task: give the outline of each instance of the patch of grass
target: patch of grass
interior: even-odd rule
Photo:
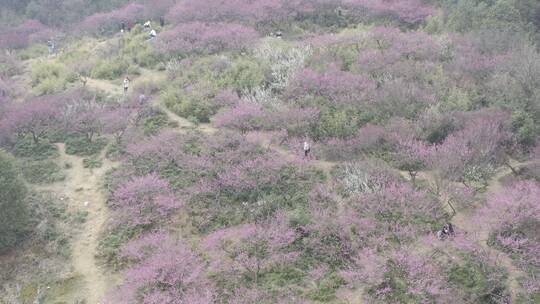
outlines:
[[[95,168],[100,168],[102,165],[103,164],[101,160],[94,157],[90,158],[87,158],[83,159],[83,167],[86,168],[92,169]]]
[[[157,111],[151,116],[147,118],[143,121],[143,126],[144,134],[147,136],[154,135],[158,133],[163,127],[167,126],[168,122],[168,118],[166,114],[165,113],[161,111]]]
[[[39,95],[51,94],[65,89],[68,81],[67,78],[67,73],[63,65],[55,62],[37,62],[32,66],[32,70],[31,75],[34,94]]]
[[[107,158],[112,160],[117,159],[122,155],[124,154],[124,147],[116,142],[113,142],[113,143],[107,146],[107,149],[105,155]]]
[[[38,291],[38,288],[35,283],[30,283],[32,284],[27,284],[22,287],[20,292],[19,299],[20,303],[25,304],[27,303],[30,304],[34,301]]]
[[[56,146],[46,141],[41,141],[36,145],[30,138],[25,138],[17,142],[14,148],[13,154],[17,157],[24,158],[29,158],[35,160],[42,160],[59,156],[58,155],[58,151]]]
[[[45,299],[45,303],[53,303],[57,304],[62,303],[74,303],[70,301],[73,300],[67,298],[77,290],[79,290],[84,287],[84,281],[82,276],[78,275],[77,276],[73,276],[63,279],[57,281],[52,284],[50,290],[48,290],[47,295]],[[73,302],[76,303],[85,303],[83,302]],[[57,302],[52,302],[54,300]]]
[[[498,300],[507,292],[502,282],[498,282],[498,284],[494,286],[493,280],[489,280],[489,274],[485,274],[486,270],[472,263],[468,262],[462,265],[456,265],[450,268],[447,274],[449,282],[456,285],[460,290],[464,291],[467,301],[465,302],[472,302],[482,304],[493,304],[498,303]]]
[[[88,211],[77,211],[73,216],[72,221],[73,223],[78,224],[82,224],[86,222],[88,217]]]
[[[60,167],[53,161],[47,160],[42,161],[21,161],[21,167],[24,178],[30,183],[35,184],[44,184],[57,182],[65,179],[65,175],[62,171]]]
[[[98,138],[90,142],[86,138],[82,137],[70,137],[65,141],[66,153],[70,155],[87,156],[91,156],[99,154],[104,148],[107,144],[107,140],[104,138]]]
[[[129,63],[127,61],[116,58],[117,59],[104,60],[97,63],[93,68],[90,75],[94,78],[112,80],[119,78],[127,72],[130,67]]]
[[[335,298],[335,294],[338,289],[346,283],[344,279],[335,273],[330,273],[324,277],[317,283],[316,287],[309,291],[307,295],[309,299],[316,301],[325,302],[331,301]]]
[[[33,45],[25,49],[19,50],[17,53],[17,58],[20,60],[27,60],[38,57],[43,56],[48,54],[48,50],[46,45],[44,44],[33,44]]]
[[[124,227],[117,227],[119,228],[110,231],[101,239],[98,246],[99,258],[101,259],[108,265],[114,269],[120,269],[123,265],[122,260],[119,255],[121,249],[129,240],[134,239],[141,232],[137,229],[128,228]]]

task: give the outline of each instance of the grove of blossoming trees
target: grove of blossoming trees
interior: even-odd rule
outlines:
[[[0,110],[0,151],[13,170],[20,170],[30,191],[28,202],[38,211],[13,216],[14,221],[37,217],[16,242],[7,242],[17,261],[43,243],[69,261],[51,275],[40,268],[35,275],[8,268],[0,255],[0,302],[67,301],[60,289],[69,273],[82,292],[81,302],[88,293],[105,303],[164,304],[311,303],[535,303],[540,297],[539,230],[540,80],[538,25],[533,13],[540,10],[534,1],[366,0],[214,0],[64,1],[27,0],[6,6],[15,18],[0,22]],[[75,240],[89,243],[93,273],[71,273],[71,264],[80,263],[80,246],[69,246]],[[88,278],[115,277],[114,272],[123,277],[115,284],[103,281],[103,291],[89,290]],[[59,194],[57,205],[42,205],[33,193]],[[61,32],[68,36],[58,41],[56,54],[48,55],[45,42]],[[54,18],[79,3],[83,11]],[[99,217],[104,227],[87,227]],[[127,91],[121,91],[124,78],[130,79]],[[100,198],[105,210],[93,207]],[[74,231],[61,236],[59,227]],[[151,28],[158,36],[149,38]]]

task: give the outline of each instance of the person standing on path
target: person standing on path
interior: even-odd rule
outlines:
[[[52,56],[53,56],[55,50],[55,46],[54,39],[53,41],[52,39],[47,42],[48,50],[49,57]]]
[[[309,155],[311,148],[308,142],[306,141],[304,141],[303,146],[304,154],[304,158],[308,158],[309,156]]]
[[[129,88],[130,80],[128,76],[126,76],[123,82],[124,94],[125,96],[127,93]]]

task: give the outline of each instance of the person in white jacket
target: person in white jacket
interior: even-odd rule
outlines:
[[[311,149],[309,143],[306,141],[305,140],[303,144],[304,156],[305,158],[309,157],[309,154]]]
[[[130,80],[127,76],[126,76],[123,82],[124,95],[125,94],[127,94],[129,88]]]
[[[149,38],[152,39],[156,37],[157,36],[157,32],[153,29],[149,32]]]

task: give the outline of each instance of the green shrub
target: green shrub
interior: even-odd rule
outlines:
[[[115,59],[99,61],[92,69],[91,74],[93,78],[113,80],[119,78],[128,73],[129,63],[126,61],[119,58],[115,58]]]
[[[185,94],[181,89],[171,88],[164,93],[162,97],[166,106],[172,111],[178,115],[185,118],[191,117],[195,117],[198,122],[209,122],[210,118],[214,111],[207,96],[201,96],[197,94]]]
[[[13,152],[15,156],[20,157],[26,158],[30,158],[34,160],[43,160],[49,158],[58,156],[58,151],[56,146],[50,143],[45,141],[41,141],[36,145],[33,140],[29,138],[25,138],[16,142]]]
[[[87,158],[83,159],[83,167],[92,169],[95,168],[99,168],[102,166],[102,162],[101,160],[94,157],[90,158]]]
[[[317,283],[316,287],[308,292],[308,296],[311,300],[323,302],[327,302],[332,300],[335,298],[335,294],[337,290],[346,283],[344,279],[335,273],[330,273],[324,277]]]
[[[107,149],[105,155],[108,159],[118,159],[124,152],[124,147],[120,144],[119,144],[115,141],[114,141],[109,145],[108,144]]]
[[[489,280],[489,270],[468,261],[462,265],[455,265],[450,268],[447,274],[449,282],[456,285],[458,289],[463,291],[467,300],[466,302],[485,304],[493,304],[498,303],[498,299],[503,297],[501,296],[505,294],[505,288],[502,281],[494,284],[493,280]]]
[[[163,79],[143,79],[139,81],[137,81],[134,85],[134,91],[144,94],[148,96],[152,95],[159,92],[161,88],[165,87]]]
[[[536,139],[540,133],[540,128],[534,119],[532,114],[527,112],[521,111],[517,111],[512,114],[512,126],[517,142],[521,144],[526,147],[531,147],[535,145]]]
[[[84,137],[68,137],[65,142],[66,148],[66,153],[72,155],[87,156],[98,155],[107,144],[107,140],[104,138],[98,138],[93,141],[89,141]]]
[[[141,71],[140,71],[139,67],[132,65],[130,65],[127,69],[127,74],[131,75],[135,75],[137,76],[141,75]]]
[[[124,56],[130,58],[137,64],[142,67],[151,67],[156,65],[161,57],[157,53],[153,51],[152,44],[147,43],[147,32],[138,32],[132,31],[130,35],[126,35],[124,39],[124,45],[122,51]]]
[[[264,70],[256,61],[252,61],[245,59],[241,59],[235,62],[234,62],[231,68],[224,76],[226,82],[230,84],[228,85],[239,92],[246,90],[251,90],[261,85],[265,81],[265,77]]]
[[[165,113],[160,111],[155,111],[152,116],[146,118],[143,122],[143,126],[144,134],[148,136],[157,134],[163,127],[167,126],[168,122],[168,118],[166,114]]]
[[[28,60],[33,58],[37,58],[48,54],[48,49],[46,45],[44,44],[33,44],[33,45],[25,49],[23,49],[17,52],[17,55],[18,59],[23,60]]]
[[[67,74],[64,67],[60,64],[55,62],[36,62],[32,67],[31,77],[34,94],[39,95],[51,94],[57,92],[61,91],[65,89],[67,84]]]
[[[99,258],[103,260],[108,265],[114,269],[120,269],[123,264],[121,257],[119,255],[122,248],[128,241],[136,237],[140,232],[136,230],[129,228],[123,227],[119,227],[118,229],[108,232],[100,241],[98,246]]]
[[[65,89],[66,87],[66,81],[65,79],[53,78],[49,78],[44,80],[38,84],[34,87],[33,92],[34,94],[39,96],[46,95],[55,94],[53,93],[59,92]]]
[[[328,109],[321,112],[319,123],[317,127],[314,131],[314,137],[322,139],[335,137],[340,138],[345,138],[353,135],[357,132],[359,123],[359,115],[352,109],[348,110],[344,109]]]
[[[27,234],[29,230],[29,223],[30,217],[25,199],[27,191],[23,181],[21,179],[18,171],[15,165],[16,161],[12,156],[0,150],[0,233],[0,252],[5,250],[13,246],[22,240]]]
[[[22,172],[24,177],[29,183],[38,184],[54,183],[65,179],[65,175],[60,168],[54,161],[46,160],[44,161],[22,161],[21,164]]]

